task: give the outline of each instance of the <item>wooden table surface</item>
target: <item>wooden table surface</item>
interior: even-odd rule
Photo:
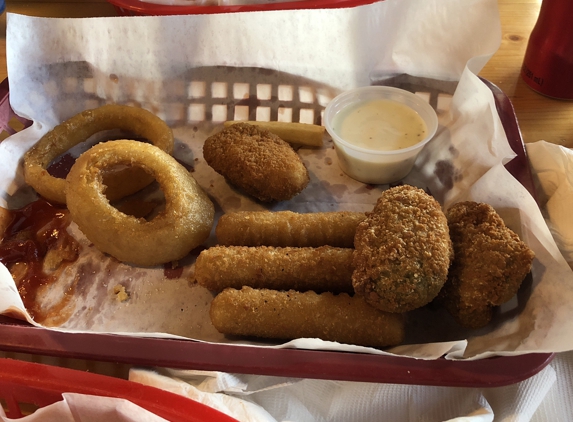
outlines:
[[[484,68],[479,75],[494,83],[509,96],[514,106],[525,143],[543,140],[573,148],[573,101],[564,101],[547,98],[532,91],[520,78],[520,70],[529,36],[538,16],[541,0],[498,0],[502,28],[501,47]],[[50,17],[81,17],[116,16],[116,10],[104,0],[71,0],[54,2],[46,0],[27,1],[23,0],[7,0],[6,11],[30,15]],[[5,41],[5,31],[6,19],[4,14],[0,20],[0,81],[6,76]]]

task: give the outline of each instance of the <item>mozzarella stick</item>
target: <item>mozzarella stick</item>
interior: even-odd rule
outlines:
[[[319,147],[323,146],[323,135],[326,129],[322,126],[304,123],[288,122],[281,122],[271,121],[267,122],[259,121],[248,121],[244,122],[236,121],[226,121],[223,126],[227,127],[237,123],[247,123],[268,131],[275,134],[285,141],[297,145],[315,147]]]
[[[225,214],[220,218],[216,228],[216,234],[219,244],[227,245],[259,246],[263,245],[270,246],[316,247],[326,245],[348,248],[352,248],[356,229],[359,223],[365,219],[365,213],[341,211],[335,212],[297,213],[289,211],[279,211],[275,212],[265,211],[242,211]]]
[[[352,293],[353,289],[351,280],[353,271],[352,260],[353,249],[347,248],[338,248],[327,246],[316,248],[296,248],[292,247],[278,248],[272,247],[216,246],[202,251],[197,258],[195,265],[195,280],[201,285],[212,291],[220,291],[228,287],[239,289],[244,286],[282,290],[292,289],[302,291],[312,290],[320,292],[327,291]]]
[[[313,292],[281,291],[244,287],[240,290],[228,288],[214,298],[210,308],[210,317],[214,326],[219,332],[229,335],[249,336],[287,340],[299,338],[317,338],[344,343],[380,348],[400,344],[404,338],[404,318],[402,314],[385,313],[367,304],[362,297],[356,296],[352,297],[346,294],[334,295],[330,293],[317,294]]]

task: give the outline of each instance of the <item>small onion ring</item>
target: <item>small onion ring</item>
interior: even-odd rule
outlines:
[[[86,140],[91,136],[104,130],[119,129],[129,131],[146,139],[169,154],[173,152],[174,139],[172,131],[163,120],[145,109],[125,105],[109,104],[94,109],[83,111],[57,126],[43,136],[24,156],[24,171],[25,181],[31,186],[43,197],[49,201],[62,204],[66,204],[65,187],[65,180],[51,176],[46,169],[54,159],[76,145]],[[119,176],[114,184],[111,177],[107,194],[111,201],[136,192],[149,184],[154,180],[148,175],[135,169],[131,175],[124,170],[118,172]]]
[[[67,205],[73,220],[89,240],[101,251],[109,254],[121,261],[141,266],[153,266],[183,258],[193,249],[203,243],[210,234],[214,219],[214,205],[189,172],[171,156],[155,146],[131,140],[120,140],[98,144],[81,155],[71,169],[66,180],[66,193]],[[143,169],[157,180],[165,195],[165,209],[150,221],[121,213],[110,204],[104,193],[102,171],[111,166],[132,164]]]

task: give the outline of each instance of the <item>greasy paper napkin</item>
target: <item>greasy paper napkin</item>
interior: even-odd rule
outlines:
[[[236,114],[252,106],[252,97],[267,88],[269,99],[278,94],[279,102],[300,101],[300,120],[319,121],[321,108],[340,91],[406,74],[444,88],[458,81],[454,95],[445,103],[430,97],[438,111],[440,124],[437,135],[422,152],[412,173],[403,181],[429,190],[446,207],[463,199],[488,202],[536,253],[531,279],[511,302],[501,307],[492,325],[476,331],[461,330],[444,311],[423,308],[410,314],[406,344],[385,351],[312,339],[298,339],[282,344],[227,339],[213,328],[207,315],[212,294],[193,282],[193,257],[186,264],[180,277],[167,279],[162,268],[144,269],[122,264],[96,251],[72,223],[70,230],[83,246],[81,256],[42,297],[47,308],[60,304],[62,292],[75,289],[74,300],[43,324],[66,331],[113,332],[127,335],[189,338],[201,341],[252,344],[262,347],[291,347],[399,355],[423,358],[477,359],[486,356],[573,350],[572,327],[573,274],[560,252],[534,199],[503,166],[515,155],[509,145],[490,89],[475,75],[496,50],[501,39],[495,0],[389,0],[355,8],[188,16],[76,19],[50,19],[8,15],[7,57],[12,107],[35,124],[0,144],[0,196],[12,208],[30,197],[22,178],[22,154],[53,126],[78,112],[108,102],[135,104],[155,112],[173,127],[176,140],[175,157],[194,169],[193,176],[216,204],[218,214],[241,209],[252,210],[265,208],[234,190],[202,160],[202,141],[226,119],[237,117],[225,107],[232,102]],[[304,212],[339,210],[369,211],[386,186],[368,187],[345,176],[338,167],[331,141],[326,136],[324,148],[297,150],[312,176],[309,186],[294,199],[269,207]],[[4,268],[0,284],[0,312],[25,313],[11,277]],[[113,293],[118,284],[128,292],[130,300],[120,301]],[[209,96],[209,104],[197,104],[195,99]],[[281,98],[281,89],[290,89],[289,96]],[[279,107],[278,119],[288,114]],[[206,246],[217,241],[212,236]]]

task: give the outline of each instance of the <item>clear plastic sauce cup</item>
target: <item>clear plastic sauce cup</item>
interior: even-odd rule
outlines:
[[[425,100],[413,93],[398,88],[382,86],[369,86],[347,91],[334,98],[327,106],[324,113],[324,124],[334,143],[340,167],[349,176],[359,181],[370,184],[387,184],[401,180],[410,172],[419,153],[435,134],[438,126],[438,119],[435,111]]]

